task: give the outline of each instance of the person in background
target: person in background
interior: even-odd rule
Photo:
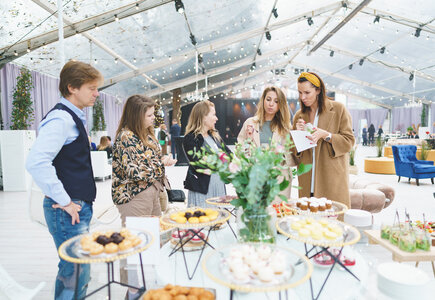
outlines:
[[[370,146],[373,146],[374,142],[375,128],[373,124],[371,124],[368,129],[368,133],[369,141]]]
[[[165,124],[161,124],[160,126],[159,137],[159,144],[161,145],[162,153],[163,155],[167,155],[167,138],[168,134],[167,133],[167,129]]]
[[[384,132],[383,133],[382,125],[380,125],[378,129],[378,138],[381,138]]]
[[[86,130],[86,120],[84,108],[93,106],[99,94],[98,87],[102,84],[103,78],[100,72],[90,65],[79,61],[70,61],[64,65],[60,73],[59,89],[61,96],[60,101],[42,120],[39,126],[38,136],[29,153],[26,163],[26,168],[45,195],[43,205],[45,218],[47,226],[57,248],[65,241],[78,235],[88,233],[93,211],[92,206],[96,196],[96,188],[91,165],[89,139]],[[86,295],[87,287],[90,277],[90,265],[81,263],[79,275],[77,272],[78,268],[73,264],[60,259],[55,286],[54,299],[81,299]]]
[[[291,126],[290,121],[290,114],[285,94],[278,87],[273,86],[265,88],[259,102],[257,105],[258,108],[255,116],[247,119],[244,123],[242,128],[238,136],[238,142],[243,143],[248,140],[252,141],[257,147],[266,144],[268,145],[273,142],[281,145],[285,144],[287,135],[289,134]],[[292,156],[289,152],[285,158],[286,171],[285,172],[285,177],[290,183],[288,188],[280,193],[290,199],[292,176],[292,172],[291,167],[296,165]]]
[[[124,106],[120,122],[116,133],[116,137],[113,148],[112,175],[112,199],[120,213],[123,227],[125,225],[126,217],[131,216],[135,217],[144,216],[161,216],[161,211],[159,197],[164,188],[163,181],[165,174],[165,166],[173,165],[176,161],[167,156],[162,157],[159,144],[154,134],[154,116],[155,101],[150,98],[140,95],[134,95],[128,98]],[[126,284],[137,285],[137,271],[132,267],[126,267],[126,260],[121,260],[120,265],[121,282]],[[129,288],[126,298],[131,299],[136,299],[138,293],[136,289]]]
[[[176,157],[176,144],[175,140],[179,137],[181,132],[181,128],[179,125],[177,120],[173,118],[172,123],[172,124],[170,128],[171,144],[171,150],[173,159],[177,158]]]
[[[92,151],[96,151],[97,149],[97,148],[96,144],[92,142],[91,138],[88,134],[88,138],[91,152]]]
[[[107,138],[109,141],[111,146],[113,146],[113,144],[110,136],[107,136]]]
[[[112,147],[110,141],[107,136],[102,136],[100,139],[100,143],[97,147],[97,150],[100,151],[106,151],[107,153],[107,157],[108,159],[112,158]]]
[[[369,145],[368,144],[367,131],[367,125],[364,125],[364,127],[362,131],[362,135],[363,141],[362,145],[365,146]]]
[[[349,113],[343,104],[339,102],[330,100],[326,95],[326,89],[324,84],[320,77],[316,74],[311,72],[302,72],[298,79],[298,83],[299,99],[301,108],[295,115],[293,130],[305,130],[305,124],[310,123],[314,125],[315,129],[310,138],[313,143],[317,144],[316,148],[311,148],[296,154],[299,159],[299,163],[308,164],[312,164],[312,170],[298,177],[299,185],[302,189],[299,190],[299,197],[308,197],[313,196],[318,198],[325,197],[328,199],[340,202],[350,207],[350,200],[348,179],[349,169],[349,159],[348,154],[355,142],[355,138],[352,132],[352,121]]]
[[[199,151],[204,147],[217,151],[223,152],[230,156],[231,151],[224,143],[215,127],[218,118],[217,118],[214,105],[211,101],[205,100],[195,104],[190,114],[183,142],[184,150],[190,162],[199,160],[199,158],[193,154],[189,154],[190,151]],[[198,172],[196,167],[189,165],[188,171],[184,183],[184,188],[188,190],[188,207],[194,206],[207,207],[205,200],[212,197],[226,196],[225,184],[216,173],[208,174]]]

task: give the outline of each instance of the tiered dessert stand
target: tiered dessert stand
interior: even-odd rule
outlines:
[[[291,208],[294,213],[298,213],[300,216],[288,216],[277,221],[276,225],[278,232],[291,239],[293,239],[304,243],[305,255],[311,260],[319,254],[324,253],[328,254],[334,261],[317,295],[315,297],[311,278],[310,281],[310,286],[312,299],[318,299],[336,264],[339,264],[345,270],[360,282],[359,278],[350,271],[339,259],[341,255],[344,246],[352,245],[358,242],[360,238],[360,233],[356,228],[345,223],[331,218],[329,222],[331,222],[341,227],[343,234],[342,238],[335,240],[328,240],[324,239],[316,240],[310,237],[300,237],[296,231],[291,228],[291,222],[298,220],[302,216],[309,216],[314,218],[321,217],[336,216],[343,213],[347,210],[346,206],[340,203],[333,201],[332,210],[319,212],[314,213],[308,210],[304,211],[295,208]],[[330,247],[339,247],[338,254],[334,254],[334,251],[330,251]],[[311,245],[309,251],[307,245]],[[318,246],[320,250],[317,249]]]
[[[219,208],[223,209],[227,211],[233,216],[237,219],[236,212],[237,209],[231,203],[232,199],[228,201],[222,201],[221,197],[214,197],[212,198],[206,199],[206,203],[210,205],[213,205]],[[230,223],[230,218],[229,220],[228,218],[227,223],[235,238],[237,239],[237,235],[232,227]]]
[[[307,257],[290,248],[274,245],[276,244],[264,244],[276,250],[277,249],[286,255],[288,265],[286,268],[287,276],[279,280],[269,283],[262,282],[258,280],[252,279],[246,282],[241,282],[228,275],[228,270],[223,261],[224,258],[229,256],[230,250],[234,247],[238,247],[244,244],[233,244],[209,253],[203,261],[202,265],[204,273],[212,280],[219,284],[230,288],[230,300],[233,300],[234,292],[237,291],[247,293],[270,292],[279,292],[279,299],[281,299],[281,292],[284,292],[287,300],[288,297],[287,290],[295,287],[307,281],[311,276],[313,270],[313,266]],[[259,246],[263,244],[255,243],[245,243],[245,244]]]
[[[177,251],[181,250],[182,252],[186,270],[189,280],[191,280],[194,276],[200,261],[205,248],[207,245],[214,249],[216,249],[208,242],[208,238],[212,230],[224,223],[227,222],[230,217],[230,213],[228,211],[220,209],[216,209],[219,213],[218,217],[214,221],[201,223],[192,224],[187,222],[183,224],[178,223],[170,219],[170,214],[163,215],[160,220],[161,223],[169,227],[177,229],[174,231],[178,235],[179,239],[171,252],[170,251],[169,257],[176,253]],[[203,242],[202,246],[200,249],[200,254],[197,261],[192,274],[190,274],[186,259],[185,252],[188,251],[185,247],[194,237],[196,237]],[[190,235],[182,235],[179,229],[184,229],[191,233]],[[204,239],[200,234],[204,230],[208,227],[208,231]],[[187,210],[195,210],[195,208],[190,208]]]
[[[77,268],[76,277],[75,295],[78,295],[78,283],[81,264],[104,263],[107,263],[107,274],[108,282],[87,295],[83,299],[87,298],[101,290],[107,287],[108,291],[108,299],[111,299],[111,290],[110,288],[111,284],[116,284],[137,289],[141,291],[146,290],[146,286],[141,253],[150,247],[150,246],[154,241],[152,234],[146,231],[139,231],[131,230],[131,232],[137,235],[143,241],[138,245],[130,249],[110,254],[103,253],[98,255],[91,255],[87,252],[82,250],[80,243],[81,238],[89,234],[89,233],[76,236],[62,243],[58,250],[59,256],[64,260],[76,264]],[[143,283],[143,288],[128,285],[114,280],[114,268],[113,263],[117,260],[124,259],[135,254],[139,255],[142,279]]]

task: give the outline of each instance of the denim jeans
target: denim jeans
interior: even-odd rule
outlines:
[[[73,225],[71,223],[72,218],[67,212],[59,208],[55,209],[51,206],[57,202],[45,196],[43,207],[44,207],[44,214],[49,231],[53,238],[57,249],[58,249],[63,242],[77,235],[89,232],[89,225],[93,214],[92,204],[78,199],[72,199],[73,202],[81,206],[81,210],[79,213],[80,223]],[[69,300],[74,298],[76,282],[77,265],[73,264],[60,259],[58,266],[58,273],[56,278],[55,293],[55,300]],[[80,271],[78,283],[78,293],[77,298],[80,299],[86,295],[87,286],[90,279],[90,265],[82,264],[80,267]]]

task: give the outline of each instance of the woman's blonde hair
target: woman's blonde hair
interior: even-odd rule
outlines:
[[[97,150],[104,150],[110,146],[111,146],[111,144],[109,138],[106,136],[102,136],[100,139],[100,143],[97,148]]]
[[[186,128],[186,134],[193,132],[195,136],[202,133],[204,126],[204,117],[208,115],[211,107],[215,107],[213,103],[209,100],[205,100],[195,104],[190,114]],[[215,138],[221,141],[221,138],[217,130],[209,130],[209,134]]]
[[[266,112],[264,106],[265,99],[268,92],[272,91],[276,93],[278,101],[278,110],[275,115],[271,122],[271,130],[273,131],[278,130],[279,135],[283,136],[289,133],[290,129],[290,114],[285,94],[283,92],[280,88],[273,86],[265,88],[259,101],[256,114],[260,127],[262,127],[265,121]]]
[[[145,146],[157,150],[157,140],[154,134],[154,129],[152,125],[146,128],[144,120],[147,111],[155,106],[155,101],[148,97],[141,95],[133,95],[128,98],[124,106],[122,115],[116,134],[118,135],[124,127],[130,130],[141,139]],[[149,138],[150,138],[156,143],[150,143]]]

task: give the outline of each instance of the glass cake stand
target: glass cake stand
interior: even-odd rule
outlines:
[[[288,216],[285,218],[277,221],[276,225],[278,232],[287,237],[304,243],[305,255],[311,260],[319,254],[324,253],[328,254],[334,261],[316,297],[314,297],[313,285],[310,278],[310,286],[312,299],[318,299],[336,264],[339,264],[347,272],[360,282],[360,279],[352,272],[339,260],[344,246],[356,244],[360,239],[360,232],[354,227],[338,220],[328,219],[328,222],[338,226],[342,229],[343,233],[342,237],[332,240],[321,239],[317,240],[310,237],[300,237],[297,231],[291,228],[291,223],[301,219],[301,216]],[[334,251],[330,251],[329,247],[335,247],[339,248],[337,254],[334,254]],[[307,247],[307,244],[312,246],[309,251]],[[314,250],[315,254],[309,254]],[[316,249],[319,247],[320,251]]]
[[[98,288],[84,297],[84,299],[96,293],[107,286],[108,290],[108,299],[111,299],[111,295],[110,284],[116,284],[141,290],[146,290],[146,286],[141,253],[142,252],[149,248],[154,241],[152,234],[146,231],[130,229],[130,232],[134,234],[142,240],[141,243],[134,247],[124,251],[119,251],[116,253],[108,254],[104,253],[97,255],[92,255],[82,249],[80,242],[81,238],[89,235],[92,233],[88,233],[76,236],[62,243],[58,250],[59,256],[64,260],[76,264],[77,268],[76,277],[76,283],[78,282],[81,264],[103,263],[107,263],[108,283]],[[134,254],[138,254],[140,259],[141,272],[143,284],[143,288],[128,285],[114,280],[114,269],[113,262],[117,260],[123,259]],[[75,296],[78,294],[78,285],[76,284]]]
[[[205,274],[214,281],[221,285],[230,288],[230,299],[232,299],[235,291],[246,292],[279,292],[283,291],[287,292],[288,289],[293,288],[307,281],[311,276],[313,270],[313,266],[307,257],[290,248],[279,246],[275,244],[249,243],[240,244],[240,243],[224,247],[209,253],[202,262],[202,266]],[[287,264],[284,272],[279,275],[275,275],[275,278],[268,283],[263,282],[250,275],[248,282],[237,281],[231,274],[229,267],[226,263],[225,258],[228,258],[231,250],[235,247],[240,247],[247,244],[257,248],[261,245],[266,245],[274,250],[278,250],[285,255]],[[279,295],[281,300],[281,293]]]
[[[172,212],[172,213],[161,216],[160,222],[165,225],[172,228],[176,229],[174,232],[178,233],[179,240],[174,247],[170,253],[169,257],[176,253],[177,251],[181,250],[182,252],[186,270],[187,275],[190,281],[194,276],[198,266],[205,248],[207,245],[214,249],[215,249],[208,241],[209,236],[211,231],[222,224],[228,221],[230,217],[230,213],[225,210],[217,208],[218,209],[214,209],[219,213],[217,218],[211,222],[195,223],[193,224],[188,222],[184,223],[178,223],[170,219],[170,215],[177,212]],[[190,274],[185,254],[186,250],[185,248],[187,243],[189,242],[196,237],[203,242],[203,246],[199,249],[200,253],[192,274]],[[192,207],[187,209],[176,211],[181,212],[194,211],[201,208],[196,207]],[[204,239],[199,233],[204,230],[208,227],[208,231]],[[184,229],[191,233],[190,235],[183,235],[180,233],[180,229]]]

